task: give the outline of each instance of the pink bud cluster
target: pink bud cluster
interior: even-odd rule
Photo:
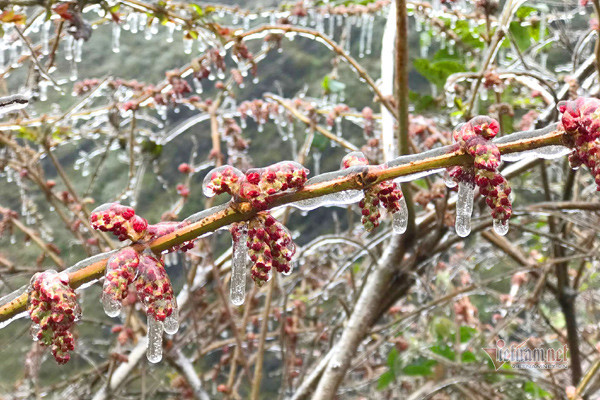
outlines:
[[[380,212],[380,206],[386,209],[388,213],[393,214],[399,211],[401,206],[399,201],[402,199],[403,195],[399,185],[392,181],[385,181],[369,187],[364,190],[364,198],[358,203],[361,210],[362,217],[361,221],[366,231],[369,232],[379,226]],[[362,152],[353,152],[348,154],[342,159],[341,166],[344,169],[356,166],[370,164]]]
[[[171,284],[162,260],[148,254],[140,254],[138,267],[139,275],[135,282],[135,286],[138,297],[144,305],[146,309],[146,314],[153,317],[158,321],[164,321],[167,317],[171,316],[176,307],[176,302]]]
[[[308,170],[296,162],[288,161],[283,161],[264,168],[257,168],[248,170],[245,175],[245,179],[241,185],[239,195],[243,198],[250,201],[255,208],[261,210],[267,208],[272,196],[278,193],[283,192],[289,189],[299,189],[303,187],[307,179]]]
[[[128,291],[129,285],[133,283],[137,275],[137,270],[139,263],[139,255],[133,248],[128,247],[121,250],[110,258],[107,263],[102,297],[108,298],[114,302],[121,303],[128,295]]]
[[[116,235],[120,241],[129,239],[135,242],[141,239],[145,235],[148,224],[145,219],[135,214],[135,212],[132,208],[121,205],[117,203],[109,203],[99,207],[92,211],[90,218],[91,225],[95,229],[100,230],[105,232],[109,231]]]
[[[255,209],[263,210],[267,208],[272,199],[272,196],[290,189],[301,189],[307,180],[308,170],[299,164],[291,161],[283,161],[267,167],[250,169],[244,174],[234,167],[228,165],[217,168],[208,173],[203,184],[204,194],[208,197],[223,193],[227,193],[235,197],[249,201]]]
[[[248,238],[246,244],[248,248],[250,258],[254,262],[250,273],[257,286],[261,286],[270,279],[269,273],[273,267],[279,272],[286,274],[291,273],[291,267],[290,262],[295,252],[296,248],[289,231],[278,221],[268,213],[262,211],[249,221],[248,226]],[[230,230],[235,241],[239,238],[239,227],[235,224]]]
[[[74,291],[69,285],[69,279],[67,274],[53,271],[47,271],[35,274],[32,278],[28,299],[28,310],[30,317],[34,324],[31,330],[32,336],[46,346],[51,346],[52,353],[57,363],[63,364],[69,361],[70,357],[69,351],[74,350],[74,336],[70,330],[79,318],[81,311]]]
[[[455,142],[459,144],[464,151],[473,157],[473,167],[453,167],[449,169],[450,175],[456,182],[468,182],[479,186],[480,194],[486,198],[486,202],[492,211],[492,217],[503,222],[507,221],[512,215],[512,206],[509,197],[511,189],[507,181],[497,170],[500,164],[501,156],[497,146],[490,141],[499,133],[499,125],[497,121],[485,116],[478,116],[459,126],[454,130],[452,135]]]
[[[573,101],[565,101],[559,103],[558,108],[562,114],[561,123],[565,131],[570,134],[570,145],[574,148],[574,152],[568,157],[572,167],[576,168],[583,164],[589,168],[595,180],[597,186],[597,190],[600,191],[600,143],[597,141],[600,136],[600,100],[595,98],[586,98],[580,97]]]

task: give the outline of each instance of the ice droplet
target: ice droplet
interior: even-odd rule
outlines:
[[[494,219],[493,222],[493,228],[495,232],[499,235],[503,236],[506,235],[509,229],[509,221],[507,220]]]
[[[178,308],[174,307],[171,315],[166,318],[163,324],[164,331],[168,334],[174,335],[173,334],[177,333],[177,332],[179,328],[179,319]]]
[[[408,210],[405,198],[403,197],[399,200],[400,208],[397,212],[393,214],[392,219],[392,228],[394,234],[402,234],[406,231],[408,224]]]
[[[120,313],[122,307],[121,302],[115,299],[110,296],[108,296],[103,293],[102,296],[101,301],[106,315],[110,317],[117,317]]]
[[[237,306],[243,304],[245,300],[246,282],[246,268],[248,256],[248,249],[246,244],[247,240],[247,227],[239,225],[239,234],[237,238],[233,238],[233,245],[232,268],[230,287],[230,298],[232,303]]]
[[[161,322],[156,320],[153,316],[147,316],[147,327],[148,345],[146,354],[148,361],[152,363],[157,363],[161,361],[162,357],[162,351],[163,327]]]
[[[458,187],[458,196],[456,206],[456,214],[455,229],[457,234],[462,237],[465,237],[469,235],[471,230],[471,215],[473,210],[473,206],[474,184],[467,182],[459,182]]]

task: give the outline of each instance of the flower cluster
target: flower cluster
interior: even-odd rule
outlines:
[[[574,148],[574,152],[568,157],[572,167],[576,168],[583,164],[587,166],[594,177],[597,186],[597,190],[600,191],[600,147],[598,141],[600,134],[600,100],[593,98],[586,98],[580,97],[575,100],[560,102],[558,108],[562,115],[561,122],[565,131],[570,134],[570,146]]]
[[[154,317],[155,320],[163,322],[168,317],[172,315],[177,306],[172,287],[163,262],[162,260],[148,254],[140,254],[138,269],[139,275],[135,282],[135,286],[138,297],[145,306],[147,315]]]
[[[102,300],[106,313],[110,316],[116,316],[120,310],[122,301],[128,296],[128,289],[130,284],[132,284],[137,276],[137,270],[139,263],[139,258],[138,253],[132,248],[128,247],[121,250],[110,258],[107,263],[105,274],[105,279],[103,287]]]
[[[148,225],[147,221],[143,218],[135,214],[135,212],[132,208],[121,205],[117,203],[107,203],[93,210],[90,217],[91,224],[93,228],[104,232],[109,231],[116,235],[120,241],[129,239],[135,242],[145,236]]]
[[[31,330],[32,336],[46,346],[51,346],[52,353],[57,363],[63,364],[69,361],[70,357],[69,351],[74,350],[74,337],[70,329],[79,318],[81,313],[74,290],[69,285],[69,276],[65,273],[57,273],[53,270],[35,274],[32,278],[28,300],[28,310],[30,317],[34,324]]]
[[[250,201],[255,208],[259,209],[263,209],[267,208],[272,196],[278,193],[291,189],[299,189],[303,187],[307,179],[308,170],[296,162],[288,161],[283,161],[264,168],[259,168],[251,169],[246,172],[245,179],[241,185],[239,194],[243,198]]]
[[[261,286],[270,279],[269,273],[273,267],[280,273],[289,274],[291,270],[290,262],[295,252],[296,248],[288,229],[267,212],[261,212],[248,222],[248,238],[246,243],[253,265],[251,271],[251,276],[257,285]],[[239,240],[239,227],[233,224],[231,231],[234,240]]]
[[[512,214],[512,206],[509,197],[511,189],[507,181],[498,171],[501,159],[499,149],[491,141],[497,134],[499,130],[499,125],[497,121],[485,116],[478,116],[456,128],[452,134],[454,141],[460,145],[463,150],[474,158],[473,167],[453,167],[449,169],[450,175],[456,182],[467,182],[478,186],[481,194],[486,198],[486,202],[492,210],[492,216],[495,220],[505,223],[509,220]]]
[[[309,171],[298,163],[290,161],[283,161],[267,167],[250,169],[244,174],[236,168],[228,165],[219,167],[209,172],[203,183],[203,192],[208,197],[223,193],[227,193],[233,196],[249,201],[257,209],[262,210],[266,209],[275,194],[291,189],[299,189],[304,186]]]
[[[379,225],[380,216],[379,205],[386,209],[388,213],[393,214],[400,211],[401,205],[400,200],[404,197],[398,184],[392,181],[385,181],[369,187],[364,190],[364,198],[358,203],[361,210],[362,217],[361,221],[366,231],[370,232]],[[353,152],[348,154],[342,159],[341,166],[344,169],[356,166],[370,164],[362,152]]]

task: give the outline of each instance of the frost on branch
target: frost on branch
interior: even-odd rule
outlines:
[[[473,166],[466,167],[462,166],[453,167],[449,169],[450,176],[459,184],[459,191],[456,208],[456,221],[455,228],[458,235],[464,237],[470,233],[470,219],[473,207],[473,189],[476,184],[479,188],[480,194],[485,197],[487,205],[491,208],[495,232],[504,236],[508,230],[508,222],[512,214],[512,205],[509,197],[511,189],[507,181],[498,171],[501,160],[500,153],[496,145],[490,141],[498,134],[499,126],[497,121],[491,118],[483,116],[478,116],[459,126],[453,131],[453,139],[465,152],[473,157]]]
[[[29,290],[28,303],[28,312],[33,323],[31,330],[32,337],[45,346],[51,346],[52,353],[57,363],[63,364],[69,361],[70,357],[69,351],[74,350],[74,337],[70,329],[80,317],[81,311],[74,291],[69,285],[69,279],[67,273],[60,273],[51,270],[35,274],[32,278]]]
[[[400,234],[406,231],[408,219],[408,214],[405,201],[401,192],[399,184],[393,181],[383,181],[364,190],[364,197],[359,203],[362,215],[362,223],[366,231],[370,232],[379,225],[379,220],[381,216],[379,209],[380,206],[386,209],[388,213],[394,215],[393,227],[394,233]],[[353,152],[346,155],[342,160],[341,167],[345,169],[361,165],[368,165],[368,161],[362,152]]]
[[[561,122],[565,132],[570,133],[569,141],[569,145],[574,148],[574,152],[570,155],[569,160],[573,168],[577,168],[582,164],[588,167],[594,178],[597,186],[597,190],[600,191],[600,144],[597,139],[600,137],[600,100],[593,98],[585,98],[581,97],[573,101],[565,101],[559,103],[558,108],[562,115]]]

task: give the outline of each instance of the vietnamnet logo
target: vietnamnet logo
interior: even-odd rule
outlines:
[[[496,347],[483,348],[492,361],[497,372],[504,364],[509,364],[512,368],[519,369],[567,369],[569,365],[568,358],[568,346],[564,344],[561,348],[526,347],[529,338],[521,343],[515,343],[507,345],[504,340],[500,339],[496,343]]]

